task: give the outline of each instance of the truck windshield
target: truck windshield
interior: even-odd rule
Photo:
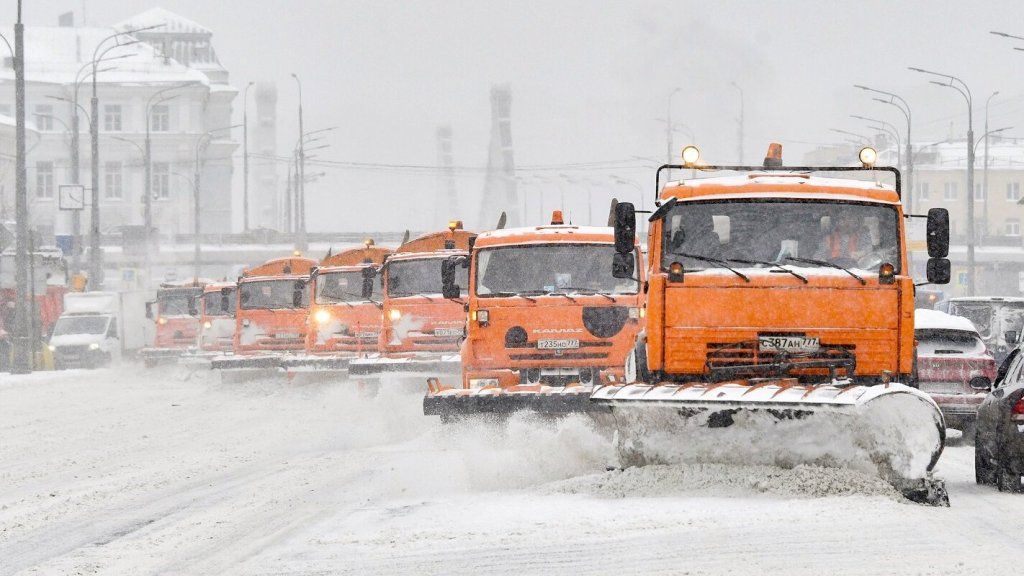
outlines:
[[[636,294],[638,287],[637,279],[615,279],[611,274],[614,249],[612,244],[560,244],[529,245],[481,249],[476,255],[476,294],[482,297],[513,294],[582,293],[590,292],[608,294]]]
[[[200,294],[197,290],[167,289],[158,291],[157,298],[160,314],[164,316],[183,316],[194,315],[196,308],[193,303],[195,298]]]
[[[400,260],[392,261],[388,264],[387,281],[387,295],[393,297],[398,297],[422,294],[442,294],[442,283],[441,270],[444,259],[436,257],[410,260]],[[459,266],[456,273],[456,283],[461,287],[464,295],[468,284],[468,270]]]
[[[362,295],[362,290],[364,279],[361,271],[344,271],[340,272],[319,273],[316,278],[315,300],[317,304],[326,304],[344,302],[352,302],[367,301]],[[372,280],[373,289],[370,298],[375,301],[380,300],[380,281]]]
[[[681,262],[689,271],[715,267],[708,259],[722,261],[748,261],[734,267],[789,265],[804,267],[828,267],[825,263],[846,268],[877,272],[883,263],[892,264],[898,274],[901,268],[898,213],[895,207],[881,204],[804,200],[755,200],[746,198],[741,200],[705,202],[680,202],[666,214],[663,236],[662,266],[666,269],[673,262]],[[701,260],[685,255],[701,256]]]
[[[98,335],[106,332],[110,316],[69,316],[59,318],[56,323],[53,330],[53,336],[84,334],[89,334]]]
[[[258,309],[295,309],[308,308],[309,300],[305,282],[301,280],[285,279],[277,280],[260,280],[243,282],[239,284],[240,308],[245,310]]]
[[[226,300],[227,308],[222,307],[223,302],[222,293],[220,290],[205,293],[203,297],[204,311],[207,316],[226,316],[233,317],[236,307],[237,291],[234,289],[229,289]]]

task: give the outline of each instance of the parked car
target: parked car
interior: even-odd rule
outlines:
[[[1024,354],[1018,345],[999,367],[993,391],[984,399],[978,410],[975,443],[975,470],[977,483],[997,486],[1001,491],[1024,492],[1024,413]]]
[[[964,439],[972,439],[977,409],[991,388],[996,376],[996,363],[970,320],[934,310],[918,309],[915,313],[915,338],[917,342],[917,361],[918,383],[921,390],[929,394],[941,409],[948,427],[964,431]]]

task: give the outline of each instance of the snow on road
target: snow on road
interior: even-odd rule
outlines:
[[[973,449],[966,447],[947,448],[937,473],[947,479],[952,507],[934,508],[904,503],[887,485],[855,472],[806,467],[787,470],[765,466],[661,466],[605,472],[614,457],[609,442],[580,417],[552,424],[517,417],[504,428],[479,422],[451,428],[420,415],[420,395],[385,390],[374,399],[360,396],[351,382],[302,383],[256,380],[223,385],[214,374],[126,369],[0,377],[0,574],[428,574],[671,573],[710,574],[1002,574],[1024,555],[1024,497],[1002,494],[973,483]]]

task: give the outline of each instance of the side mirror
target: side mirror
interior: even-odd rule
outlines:
[[[441,269],[442,283],[442,294],[445,299],[454,299],[460,297],[461,293],[461,289],[456,282],[456,275],[458,268],[462,266],[462,261],[466,258],[456,256],[445,259],[442,263]]]
[[[635,209],[633,203],[622,202],[615,205],[615,217],[614,226],[615,248],[616,252],[621,254],[632,253],[634,249],[636,240],[636,222]]]
[[[932,284],[938,284],[943,285],[949,283],[951,278],[951,262],[946,258],[932,257],[927,262],[927,281]]]
[[[372,266],[368,266],[362,269],[362,273],[361,297],[366,300],[371,299],[374,287],[374,280],[376,276],[376,271]]]
[[[1019,353],[1019,349],[1014,349],[1003,361],[998,368],[993,387],[999,387],[1002,383],[1010,368]]]
[[[1004,333],[1004,339],[1007,344],[1017,344],[1018,333],[1015,331],[1008,331]]]
[[[949,212],[944,208],[933,208],[928,210],[927,219],[927,249],[930,258],[947,258],[949,249],[950,235]]]
[[[148,319],[154,319],[154,302],[145,302],[145,317]]]
[[[636,270],[634,253],[632,252],[617,252],[613,255],[612,272],[613,277],[619,279],[631,279],[635,278]]]

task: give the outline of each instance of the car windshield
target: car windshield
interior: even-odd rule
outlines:
[[[481,249],[476,255],[476,294],[483,297],[514,294],[583,293],[589,292],[611,294],[637,293],[638,281],[633,279],[617,279],[612,276],[612,262],[615,251],[612,244],[562,244],[530,245]]]
[[[85,334],[92,334],[96,335],[105,333],[107,329],[110,316],[81,316],[73,317],[60,317],[54,325],[53,334],[55,336]]]
[[[157,298],[160,314],[164,316],[177,316],[194,315],[196,311],[194,304],[194,300],[199,294],[198,290],[188,289],[165,289],[158,292]]]
[[[876,272],[883,263],[892,264],[898,274],[900,269],[899,225],[897,209],[886,205],[829,201],[778,201],[742,199],[733,201],[701,202],[679,202],[667,213],[664,226],[662,266],[666,269],[673,262],[681,262],[687,270],[700,270],[718,267],[714,261],[724,261],[738,267],[787,265],[803,267],[841,267]]]
[[[317,304],[326,304],[344,302],[355,302],[366,301],[362,294],[364,280],[362,271],[341,271],[337,272],[321,273],[316,276],[315,300]],[[374,278],[371,282],[373,289],[370,298],[375,301],[380,300],[380,282]]]
[[[203,297],[204,307],[205,314],[209,316],[234,316],[237,293],[235,288],[228,289],[226,301],[227,307],[226,309],[221,306],[225,302],[221,290],[205,293]]]
[[[442,294],[442,280],[441,271],[444,258],[435,257],[409,260],[395,260],[388,263],[387,280],[387,295],[393,297],[398,297],[422,294]],[[456,270],[456,282],[461,288],[464,295],[468,284],[468,269],[458,266]]]
[[[960,354],[980,354],[985,352],[986,348],[980,337],[976,333],[962,330],[940,329],[920,329],[915,331],[915,337],[918,342],[918,353],[927,355]]]
[[[287,279],[261,280],[243,282],[239,284],[240,308],[248,310],[253,309],[295,309],[308,308],[309,303],[307,286],[303,280]]]

